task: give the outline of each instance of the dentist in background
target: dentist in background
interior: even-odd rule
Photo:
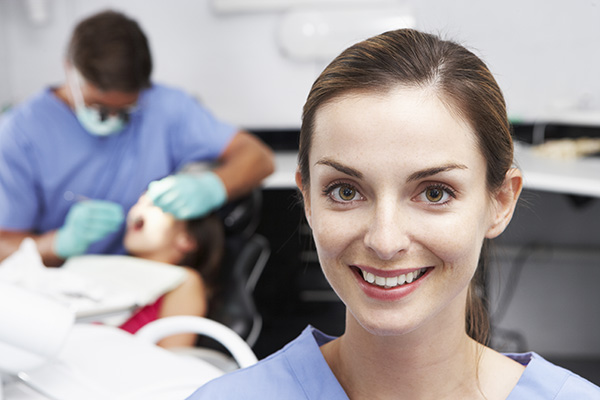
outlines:
[[[58,87],[49,87],[9,112],[0,127],[0,261],[11,254],[25,237],[33,237],[46,265],[60,265],[67,257],[87,253],[125,253],[122,245],[124,216],[144,190],[155,205],[179,219],[196,218],[215,210],[229,200],[249,192],[274,170],[272,151],[253,135],[217,119],[193,98],[182,91],[151,82],[152,60],[146,36],[135,21],[118,12],[105,11],[81,21],[73,32],[66,55],[66,82]],[[191,162],[212,162],[215,168],[200,174],[174,174]]]

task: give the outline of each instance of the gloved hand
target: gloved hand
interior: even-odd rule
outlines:
[[[157,181],[150,183],[146,194],[156,206],[160,207],[165,212],[171,213],[177,219],[190,219],[200,217],[218,208],[226,202],[227,198],[226,188],[220,178],[214,173],[209,171],[200,175],[182,174],[172,175]]]
[[[104,238],[119,229],[124,220],[124,212],[121,205],[113,202],[100,200],[87,200],[74,204],[67,214],[64,225],[58,231],[54,244],[55,253],[62,258],[67,258],[71,256],[82,254],[86,251],[91,244]]]

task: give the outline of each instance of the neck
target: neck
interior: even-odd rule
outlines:
[[[54,92],[54,93],[57,97],[71,108],[74,108],[74,104],[73,102],[71,93],[67,85],[68,84],[63,84],[52,91]]]
[[[433,399],[456,398],[480,398],[477,369],[479,356],[484,348],[467,336],[463,323],[442,329],[422,327],[415,331],[399,336],[383,336],[375,335],[367,331],[348,312],[346,327],[346,333],[323,350],[326,360],[351,399]]]
[[[184,259],[184,254],[180,252],[173,248],[168,249],[143,253],[131,253],[131,255],[148,260],[165,263],[167,264],[178,265]]]

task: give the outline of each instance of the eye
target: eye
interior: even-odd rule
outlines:
[[[339,197],[342,200],[346,201],[350,201],[354,199],[356,195],[356,191],[354,188],[347,186],[342,186],[338,188],[335,192]]]
[[[342,183],[338,183],[330,186],[325,189],[323,192],[333,200],[337,202],[344,203],[350,202],[354,200],[360,200],[362,197],[358,191],[351,185]]]
[[[447,203],[450,199],[456,197],[454,192],[449,188],[443,185],[431,185],[426,188],[418,197],[420,201],[423,201],[429,203],[442,205]]]
[[[434,202],[438,202],[442,200],[444,196],[444,191],[438,188],[434,187],[435,188],[430,188],[426,189],[425,194],[426,197],[429,201]]]

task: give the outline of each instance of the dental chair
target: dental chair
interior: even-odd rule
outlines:
[[[217,280],[218,290],[214,297],[207,316],[208,318],[219,322],[230,328],[246,341],[251,347],[256,343],[262,327],[262,318],[256,307],[253,295],[255,287],[270,255],[270,245],[266,238],[255,232],[261,218],[262,196],[261,188],[256,188],[248,195],[226,205],[216,213],[223,219],[225,231],[225,249],[224,256]],[[200,338],[199,346],[209,346],[204,339]]]
[[[255,232],[261,220],[262,204],[262,188],[258,187],[253,189],[249,194],[226,204],[216,212],[223,222],[225,231],[225,246],[224,257],[217,278],[217,293],[213,296],[207,317],[228,326],[240,336],[252,347],[256,342],[262,329],[262,318],[256,307],[253,295],[257,283],[270,256],[270,245],[266,238]],[[199,174],[214,167],[208,163],[199,162],[186,165],[181,172],[186,173]],[[215,345],[201,338],[197,345],[204,347]]]
[[[258,360],[250,348],[256,343],[262,327],[262,318],[256,307],[253,296],[255,287],[270,255],[270,246],[266,238],[255,232],[261,218],[262,193],[261,189],[255,189],[248,195],[226,205],[216,213],[222,219],[225,232],[225,247],[224,256],[217,278],[217,292],[213,298],[206,318],[183,316],[164,318],[154,321],[140,329],[135,335],[150,343],[156,344],[163,338],[171,335],[183,333],[198,333],[198,339],[194,347],[171,348],[169,351],[185,357],[200,359],[224,372],[228,372],[254,364]]]
[[[203,317],[189,316],[174,316],[156,320],[142,327],[135,335],[139,339],[152,344],[156,344],[162,339],[169,336],[184,333],[196,333],[201,337],[208,338],[222,346],[220,350],[202,347],[186,348],[176,348],[168,349],[173,353],[202,360],[215,367],[224,373],[240,368],[244,368],[255,364],[258,360],[248,344],[235,332],[221,323]]]
[[[111,326],[75,322],[73,311],[66,305],[38,293],[0,281],[0,400],[78,400],[82,399],[99,400],[113,399],[118,400],[156,400],[170,398],[185,398],[201,385],[228,372],[204,360],[193,357],[185,357],[154,345],[161,338],[177,333],[192,332],[211,337],[219,342],[232,356],[236,363],[236,368],[250,366],[257,361],[250,347],[232,330],[217,322],[198,317],[184,316],[165,318],[152,322],[133,335]]]

